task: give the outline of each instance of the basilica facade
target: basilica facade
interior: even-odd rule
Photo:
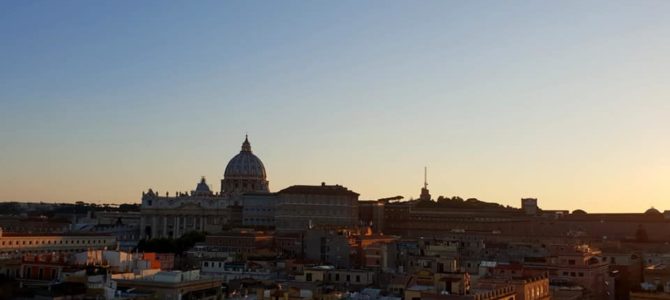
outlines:
[[[355,227],[358,222],[358,194],[340,185],[298,185],[289,187],[274,193],[270,191],[264,164],[252,151],[248,136],[242,144],[241,151],[230,160],[226,167],[219,192],[214,192],[203,177],[193,191],[162,195],[150,189],[142,194],[141,215],[140,226],[142,239],[159,238],[176,238],[187,232],[196,231],[214,233],[237,227],[251,227],[269,229],[276,229],[280,231],[299,231],[318,226]]]
[[[242,196],[246,193],[254,193],[269,194],[269,184],[263,163],[252,151],[250,143],[247,136],[242,144],[241,151],[231,159],[226,167],[219,192],[213,192],[203,176],[192,192],[178,192],[173,195],[168,193],[161,195],[157,192],[150,189],[142,194],[141,215],[140,225],[142,238],[173,238],[178,237],[187,232],[192,231],[218,232],[227,228],[242,225]]]

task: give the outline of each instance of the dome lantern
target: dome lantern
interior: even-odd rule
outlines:
[[[245,135],[245,140],[242,145],[241,151],[244,152],[252,152],[250,143],[249,143],[248,139],[248,135]]]

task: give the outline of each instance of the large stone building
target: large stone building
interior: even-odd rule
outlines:
[[[281,231],[303,231],[315,226],[352,227],[358,225],[358,194],[342,186],[321,184],[316,186],[300,185],[291,186],[276,193],[270,193],[265,167],[261,160],[252,153],[251,146],[247,137],[242,145],[241,151],[229,161],[222,180],[220,192],[213,192],[203,177],[192,192],[179,192],[172,196],[167,193],[162,195],[150,189],[142,195],[140,227],[141,231],[141,238],[174,238],[191,231],[202,231],[210,233],[217,233],[234,227],[275,228]]]
[[[278,192],[277,197],[275,215],[276,230],[280,231],[303,231],[310,228],[319,227],[352,228],[358,224],[358,194],[340,185],[327,185],[323,183],[319,186],[314,186],[298,185],[289,187]]]
[[[102,249],[113,248],[117,246],[117,240],[115,236],[109,235],[94,234],[74,233],[63,234],[49,233],[36,233],[32,234],[26,233],[18,233],[4,232],[0,228],[0,259],[17,258],[27,254],[60,253],[72,253],[84,251],[91,249]]]

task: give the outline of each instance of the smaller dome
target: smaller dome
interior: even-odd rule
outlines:
[[[645,211],[645,214],[649,215],[654,214],[652,215],[657,215],[661,214],[661,212],[653,207],[651,207],[651,208]]]
[[[575,210],[572,213],[572,214],[577,215],[586,215],[587,213],[586,211],[579,209]]]
[[[211,195],[212,193],[208,185],[207,185],[205,177],[204,176],[200,179],[202,180],[197,184],[196,188],[193,192],[194,195]]]

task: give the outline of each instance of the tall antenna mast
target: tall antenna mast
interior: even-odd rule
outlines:
[[[427,179],[427,168],[425,165],[424,170],[424,188],[428,189],[427,188],[427,184],[428,186]]]

